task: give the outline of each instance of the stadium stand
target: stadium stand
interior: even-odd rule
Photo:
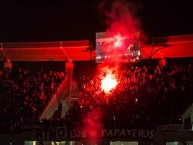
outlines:
[[[25,139],[41,141],[49,141],[78,140],[80,144],[84,144],[82,141],[86,135],[82,132],[74,132],[78,129],[88,131],[93,137],[96,131],[102,130],[102,134],[105,139],[109,139],[107,144],[112,140],[140,140],[151,139],[148,145],[152,143],[155,131],[157,125],[172,125],[163,127],[168,128],[172,126],[176,127],[175,124],[181,125],[185,125],[183,130],[190,131],[192,126],[192,117],[182,118],[183,113],[193,104],[193,57],[183,57],[187,54],[184,53],[182,58],[175,58],[175,54],[170,54],[165,56],[173,56],[170,58],[162,58],[164,65],[160,63],[158,53],[148,55],[146,58],[134,63],[121,63],[118,67],[119,72],[118,77],[118,86],[107,95],[100,89],[101,81],[98,68],[101,64],[95,63],[87,49],[88,45],[84,46],[81,41],[81,47],[77,48],[81,55],[81,60],[78,59],[77,54],[73,55],[76,51],[73,52],[69,47],[70,54],[75,58],[73,69],[69,63],[69,70],[64,70],[64,63],[69,62],[68,53],[58,45],[61,44],[68,48],[63,41],[62,43],[54,43],[54,48],[56,47],[57,53],[53,54],[54,50],[47,46],[45,48],[49,54],[40,59],[39,57],[43,54],[44,48],[33,48],[33,55],[31,55],[32,48],[6,48],[5,53],[10,55],[13,59],[11,68],[5,69],[4,61],[1,61],[0,66],[0,126],[1,138],[16,139],[20,140]],[[42,111],[49,110],[48,104],[64,79],[69,77],[69,73],[73,73],[73,80],[67,80],[68,84],[66,86],[71,92],[60,101],[55,108],[53,115],[49,118],[41,118]],[[175,49],[179,57],[182,51],[181,46],[187,46],[187,52],[191,52],[192,41],[174,42],[172,40],[171,51]],[[27,56],[21,55],[22,59],[13,54],[15,49],[19,52],[27,53]],[[64,104],[69,107],[63,115],[62,113],[64,108]],[[29,57],[29,61],[34,59],[39,61],[27,62],[25,59]],[[52,65],[48,64],[51,57],[56,61],[52,61]],[[168,52],[164,47],[160,54]],[[111,64],[108,65],[112,69],[118,69]],[[151,53],[151,46],[147,46],[148,52]],[[2,136],[6,131],[8,131],[8,136]],[[22,127],[28,125],[24,132]],[[48,63],[45,67],[40,63]],[[5,60],[3,55],[0,60]],[[57,66],[58,61],[62,62]],[[39,55],[35,55],[36,50]],[[62,66],[62,70],[57,68]],[[71,83],[72,88],[68,87]],[[15,130],[17,135],[13,134]],[[178,51],[174,48],[181,49]],[[25,132],[28,128],[30,131]],[[59,58],[57,54],[61,54]]]

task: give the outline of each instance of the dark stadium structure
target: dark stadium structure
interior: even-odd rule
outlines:
[[[0,136],[1,143],[5,145],[111,145],[168,145],[193,144],[193,133],[192,129],[193,113],[193,35],[185,35],[181,36],[173,36],[153,38],[141,46],[140,51],[140,59],[135,62],[107,63],[96,63],[96,50],[92,43],[88,40],[51,42],[31,42],[1,43],[0,50]],[[101,80],[106,75],[105,71],[101,73],[101,68],[107,68],[117,75],[117,86],[112,90],[107,93],[101,89]]]

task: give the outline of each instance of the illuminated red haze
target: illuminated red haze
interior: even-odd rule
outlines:
[[[106,77],[104,77],[101,81],[101,89],[106,93],[110,93],[110,91],[114,89],[114,87],[115,89],[118,83],[113,74],[107,74]]]

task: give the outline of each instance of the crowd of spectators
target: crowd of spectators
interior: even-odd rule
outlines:
[[[53,94],[55,93],[58,86],[63,79],[65,75],[65,73],[61,71],[55,71],[50,68],[50,70],[44,70],[43,68],[39,70],[32,70],[20,68],[18,69],[12,69],[11,72],[4,72],[3,68],[0,72],[0,105],[0,128],[13,127],[13,125],[28,124],[31,122],[35,122],[39,120],[39,116],[40,114],[43,110]]]
[[[193,103],[193,65],[188,63],[172,63],[162,68],[158,65],[151,65],[140,63],[140,65],[136,64],[122,64],[119,68],[118,86],[108,94],[101,90],[100,86],[101,84],[101,79],[98,74],[99,72],[89,75],[81,75],[81,80],[79,83],[77,95],[78,101],[69,111],[66,116],[66,117],[73,126],[83,125],[84,127],[85,122],[85,118],[91,117],[92,119],[94,116],[95,121],[100,120],[105,127],[131,127],[135,126],[139,127],[152,126],[166,124],[182,123],[181,114]],[[118,69],[112,67],[110,69]],[[98,116],[95,114],[100,114]]]
[[[80,71],[77,69],[75,64],[76,75],[80,75],[73,78],[80,78],[76,80],[78,85],[76,95],[77,101],[74,101],[65,116],[62,120],[57,120],[57,124],[68,125],[69,128],[90,126],[92,121],[97,126],[110,128],[141,127],[148,127],[162,124],[181,123],[181,114],[193,103],[193,65],[188,63],[171,63],[162,68],[157,63],[151,64],[141,62],[140,63],[132,64],[123,63],[115,67],[114,65],[108,66],[112,71],[118,73],[117,77],[118,85],[110,93],[106,94],[101,88],[101,71],[96,63],[91,63],[92,67],[95,71],[91,70],[90,73],[79,74],[83,68],[87,71],[84,67],[79,66]],[[21,69],[12,70],[9,76],[2,71],[0,71],[0,127],[9,126],[15,124],[28,124],[33,123],[39,120],[39,116],[42,110],[43,110],[65,75],[65,73],[61,71],[55,71],[51,70],[47,71],[43,69],[36,71],[20,68]],[[56,122],[52,120],[44,120],[43,124],[55,124]],[[104,71],[102,75],[106,75]]]

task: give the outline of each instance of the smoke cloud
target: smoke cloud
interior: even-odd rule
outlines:
[[[104,19],[105,19],[105,24],[107,28],[107,33],[108,31],[109,36],[113,36],[119,34],[120,34],[123,36],[127,36],[133,33],[140,32],[141,30],[141,24],[140,20],[138,16],[138,12],[140,8],[140,5],[136,3],[122,0],[103,0],[99,6],[99,12],[102,14]]]
[[[105,42],[100,44],[102,51],[106,53],[105,54],[103,62],[122,62],[126,60],[128,60],[134,56],[137,58],[136,52],[140,49],[140,44],[141,44],[145,41],[147,37],[143,33],[139,16],[139,12],[142,8],[140,4],[135,0],[102,0],[99,6],[99,11],[101,15],[101,19],[102,19],[106,27],[107,36],[106,37],[110,38],[108,42],[104,40]],[[130,50],[131,50],[133,54],[131,56]],[[137,50],[134,52],[133,49]]]

